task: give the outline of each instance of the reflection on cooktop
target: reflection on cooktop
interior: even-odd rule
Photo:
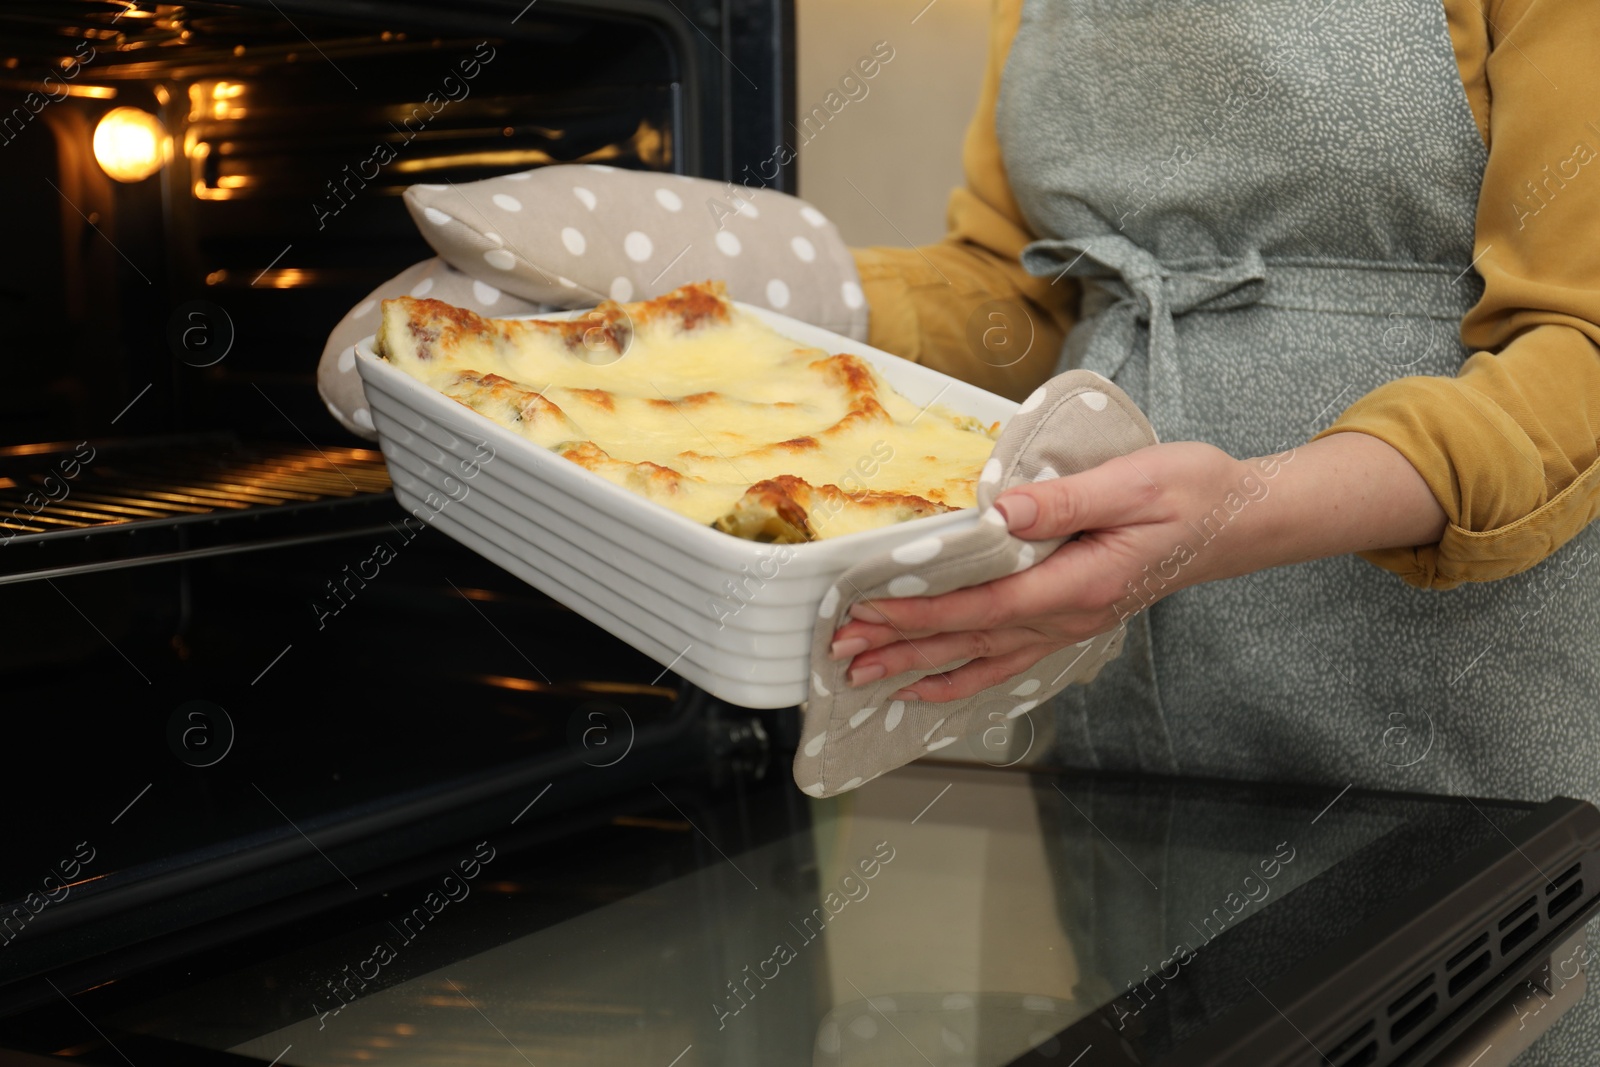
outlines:
[[[837,799],[800,801],[786,785],[747,796],[730,811],[674,800],[585,833],[582,850],[560,840],[525,849],[468,842],[429,876],[355,905],[332,936],[235,961],[219,973],[107,1017],[108,1027],[300,1067],[631,1063],[669,1065],[1006,1064],[1032,1047],[1070,1063],[1080,1050],[1062,1046],[1061,1030],[1093,1013],[1130,1023],[1196,1011],[1207,1018],[1228,1005],[1200,1003],[1176,978],[1286,896],[1415,815],[1418,803],[1351,794],[1318,816],[1330,793],[1152,783],[1132,784],[914,765]],[[797,806],[810,814],[783,828],[773,813]],[[1284,955],[1258,972],[1267,981],[1298,958]],[[763,821],[780,829],[752,836],[746,823]]]

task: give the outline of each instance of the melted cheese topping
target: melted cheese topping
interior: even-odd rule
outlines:
[[[489,319],[438,301],[403,298],[385,301],[376,351],[393,365],[520,435],[696,521],[749,539],[792,542],[834,537],[974,504],[977,477],[998,429],[934,406],[919,407],[895,392],[870,365],[856,357],[798,345],[726,301],[720,283],[702,283],[638,305],[604,304],[582,319],[565,322]]]

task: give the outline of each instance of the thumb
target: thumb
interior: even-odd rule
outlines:
[[[1071,536],[1082,531],[1124,525],[1140,520],[1144,506],[1159,494],[1156,488],[1125,455],[1080,473],[1007,490],[996,499],[995,506],[1006,519],[1009,532],[1024,539],[1039,540]]]

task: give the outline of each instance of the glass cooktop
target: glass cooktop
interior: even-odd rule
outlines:
[[[189,957],[87,988],[62,985],[33,1011],[0,1023],[0,1045],[109,1061],[201,1048],[283,1067],[498,1067],[625,1063],[676,1067],[875,1064],[1002,1065],[1019,1058],[1073,1065],[1091,1044],[1130,1041],[1144,1059],[1160,1055],[1348,929],[1361,917],[1329,904],[1395,872],[1402,880],[1501,832],[1533,806],[1171,781],[1137,782],[940,766],[910,766],[836,799],[810,800],[780,780],[747,792],[704,794],[684,786],[653,787],[628,805],[531,826],[509,805],[504,831],[442,851],[400,873],[362,878],[344,904],[198,949]],[[1316,921],[1263,921],[1296,910],[1314,906]]]

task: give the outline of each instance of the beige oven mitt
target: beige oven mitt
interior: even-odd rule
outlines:
[[[784,193],[682,176],[593,165],[555,165],[468,183],[411,185],[403,199],[422,235],[439,254],[381,285],[342,319],[325,346],[318,374],[319,391],[333,415],[351,432],[376,439],[354,360],[354,342],[375,331],[380,300],[405,294],[433,297],[497,318],[551,309],[590,307],[607,298],[621,302],[649,299],[693,281],[724,280],[733,299],[766,307],[860,341],[866,339],[868,311],[853,256],[831,221],[810,204]]]
[[[889,695],[928,675],[953,668],[961,663],[933,664],[853,690],[845,682],[847,662],[828,658],[834,632],[848,621],[853,603],[882,598],[937,595],[1029,569],[1060,546],[1064,539],[1029,541],[1011,535],[993,500],[1007,488],[1084,471],[1158,441],[1153,429],[1134,403],[1113,383],[1092,371],[1074,370],[1055,377],[1027,398],[1007,425],[981,475],[976,493],[981,517],[976,524],[947,535],[930,535],[850,567],[823,597],[812,638],[812,679],[793,770],[795,781],[805,793],[819,797],[845,792],[927,753],[936,752],[964,736],[1025,714],[1073,682],[1088,682],[1122,650],[1124,626],[1051,654],[1022,674],[963,700],[941,703],[889,700]]]

